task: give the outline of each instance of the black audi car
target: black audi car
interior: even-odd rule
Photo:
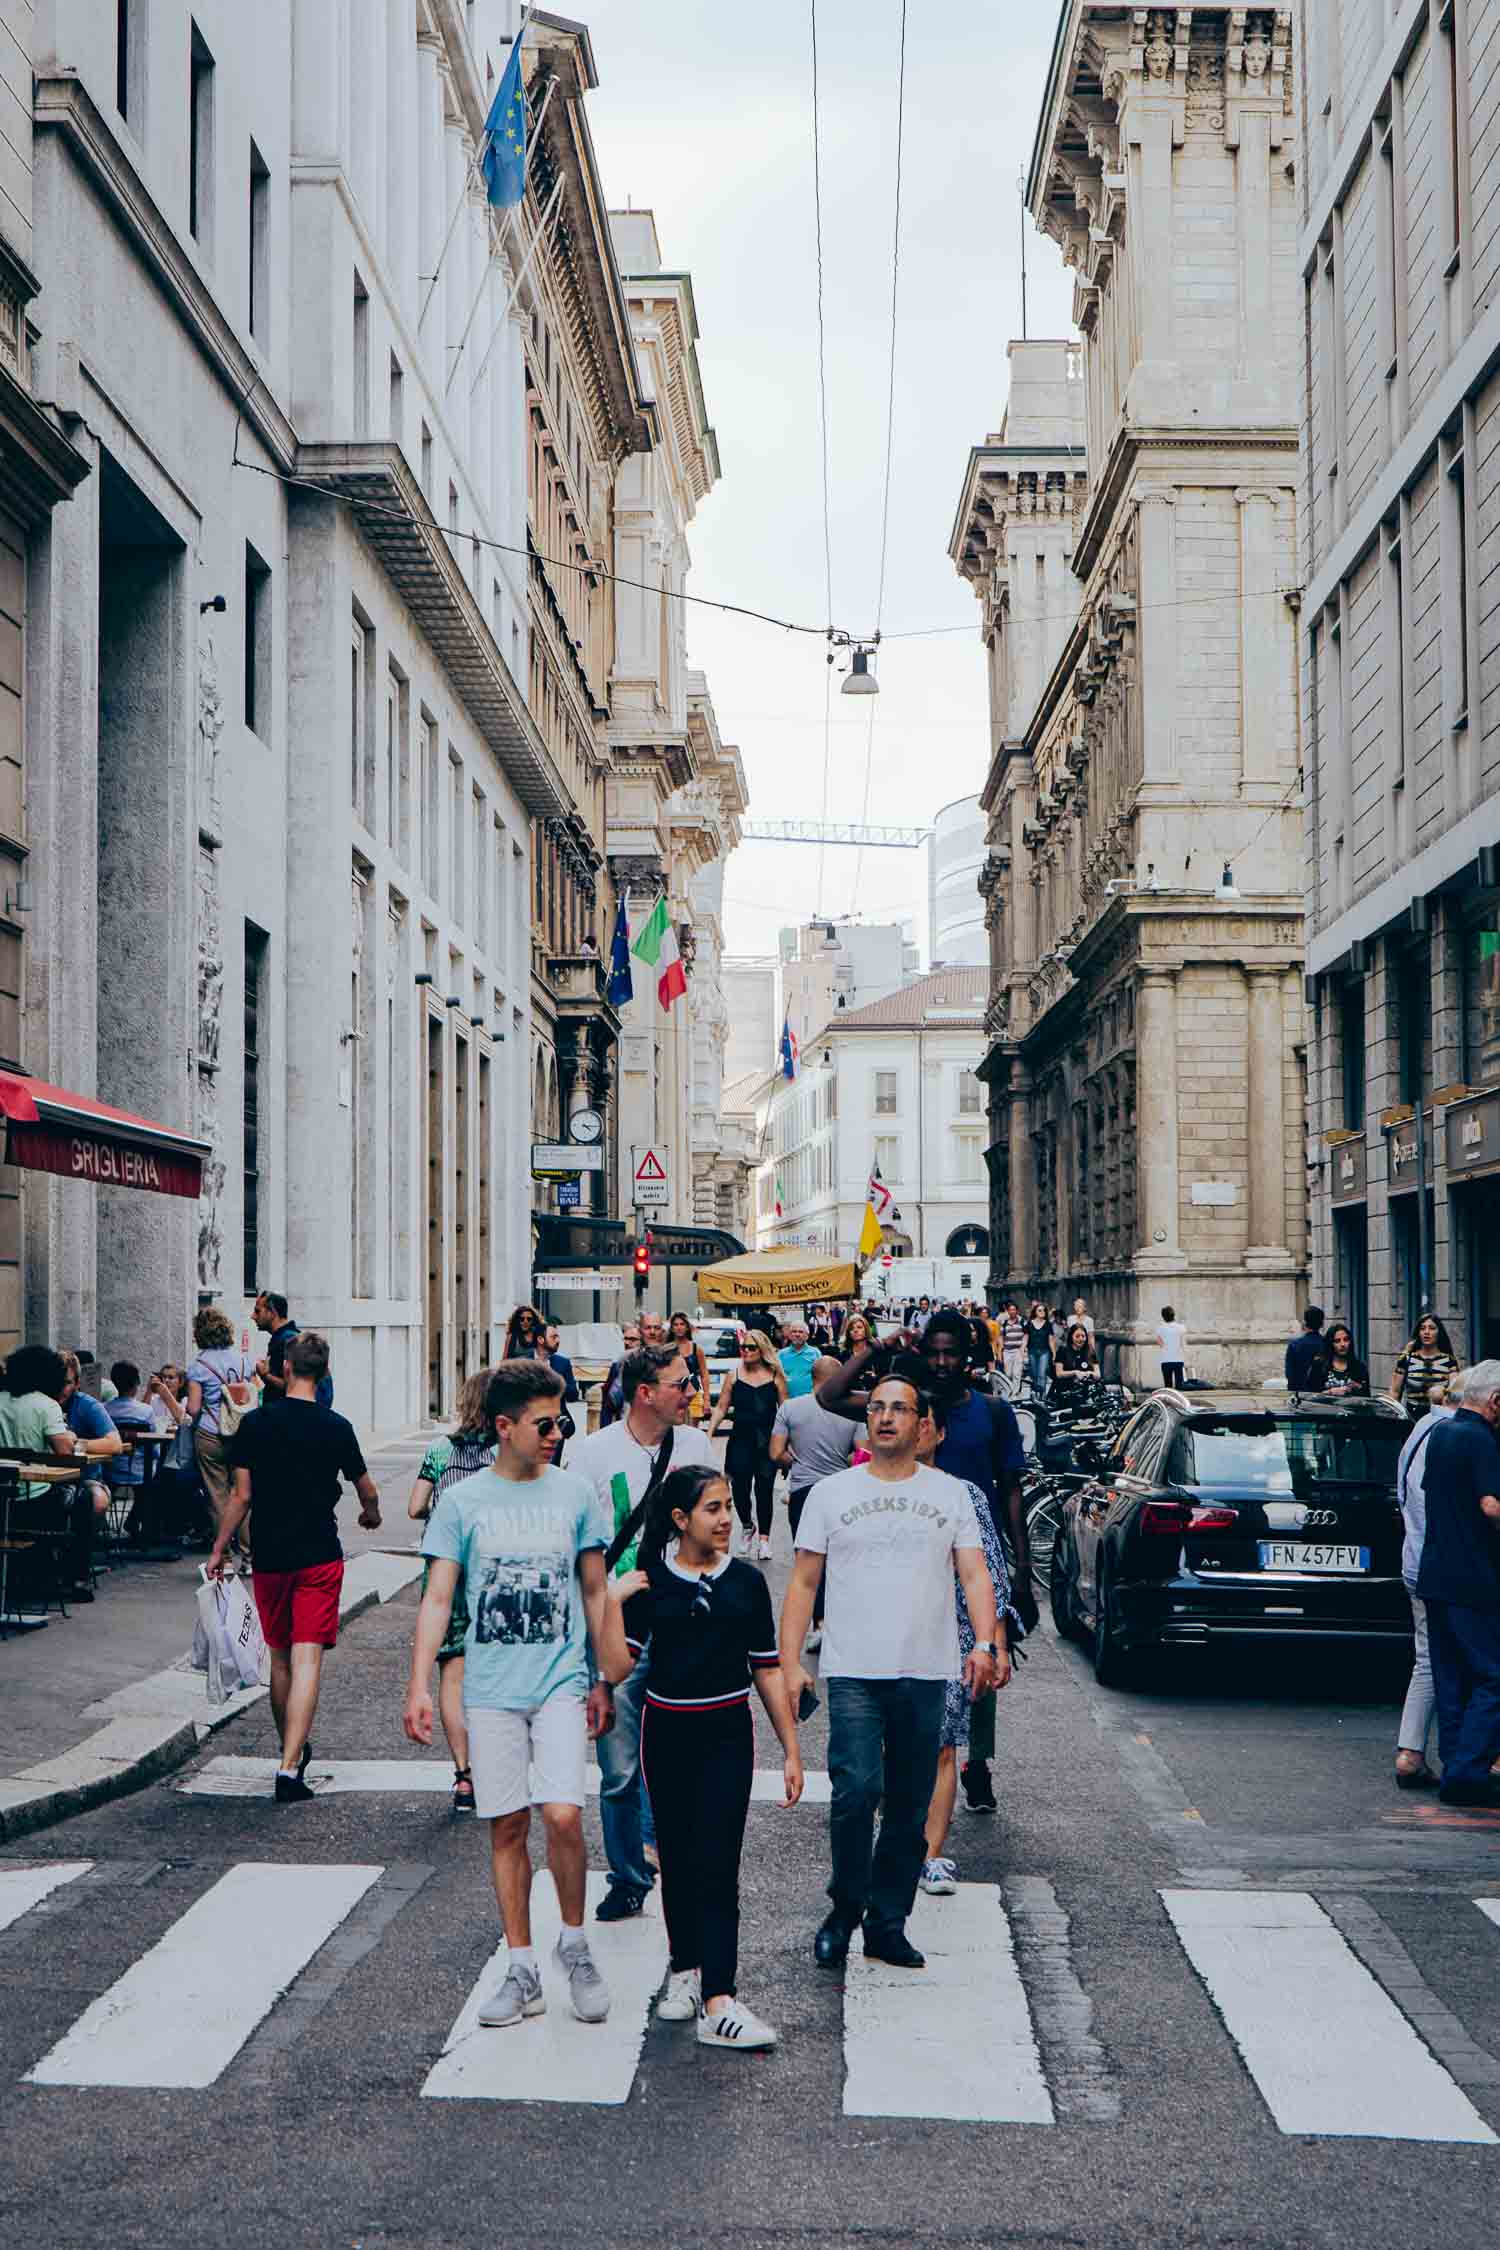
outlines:
[[[1104,1452],[1075,1449],[1074,1464],[1088,1479],[1066,1499],[1052,1557],[1049,1598],[1058,1632],[1091,1642],[1097,1678],[1106,1686],[1126,1686],[1147,1650],[1228,1640],[1386,1643],[1396,1649],[1411,1638],[1410,1610],[1400,1576],[1402,1525],[1395,1490],[1399,1453],[1412,1425],[1387,1401],[1273,1394],[1193,1397],[1163,1392],[1144,1402]]]

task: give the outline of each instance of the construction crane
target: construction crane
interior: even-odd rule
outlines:
[[[850,846],[865,848],[917,849],[932,835],[932,829],[927,826],[879,826],[808,821],[754,821],[743,823],[740,834],[743,841]]]

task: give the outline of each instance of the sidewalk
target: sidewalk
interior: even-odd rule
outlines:
[[[209,1706],[204,1676],[188,1668],[201,1556],[158,1563],[126,1561],[102,1573],[93,1604],[72,1608],[66,1621],[53,1612],[47,1629],[0,1640],[0,1842],[9,1841],[132,1789],[186,1761],[209,1734],[265,1695],[265,1688],[248,1689],[218,1707]],[[406,1499],[431,1433],[413,1433],[370,1448],[369,1465],[381,1492],[383,1523],[379,1531],[361,1531],[352,1495],[340,1504],[340,1533],[347,1560],[341,1614],[345,1623],[376,1602],[387,1601],[419,1576],[418,1527],[406,1516]]]

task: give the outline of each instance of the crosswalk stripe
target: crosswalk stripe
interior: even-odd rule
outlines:
[[[1281,2132],[1295,2134],[1494,2144],[1497,2138],[1311,1895],[1306,1892],[1163,1890],[1160,1894],[1180,1940]]]
[[[667,1969],[667,1947],[658,1902],[653,1893],[640,1916],[600,1929],[592,1914],[605,1891],[604,1877],[589,1875],[586,1918],[592,1955],[611,1992],[610,2014],[603,2024],[582,2024],[571,2014],[565,1985],[551,1957],[561,1926],[556,1894],[550,1873],[538,1871],[533,1880],[531,1903],[533,1938],[548,2004],[546,2015],[507,2029],[484,2029],[477,2023],[478,2007],[504,1975],[507,1951],[503,1944],[486,1964],[421,2091],[424,2097],[582,2104],[623,2104],[630,2096],[651,2004]]]
[[[0,1930],[6,1929],[55,1890],[90,1871],[93,1862],[83,1860],[31,1867],[0,1869]]]
[[[1500,1926],[1500,1899],[1492,1898],[1487,1898],[1474,1901],[1480,1912],[1498,1926]]]
[[[319,1795],[362,1793],[447,1795],[452,1783],[451,1765],[427,1758],[380,1760],[313,1760],[307,1779]],[[175,1784],[180,1793],[202,1796],[255,1798],[270,1796],[278,1761],[272,1758],[219,1755]],[[783,1804],[785,1787],[779,1768],[756,1770],[752,1786],[752,1802]],[[807,1773],[803,1804],[827,1804],[831,1798],[828,1772],[816,1770]],[[600,1790],[599,1768],[587,1769],[587,1787],[593,1795]]]
[[[203,2088],[215,2081],[262,2019],[381,1873],[380,1866],[239,1863],[204,1893],[132,1967],[80,2017],[28,2076],[43,2085]]]
[[[845,2081],[843,2110],[848,2115],[1052,2124],[1054,2113],[1015,1957],[1009,1924],[993,1885],[961,1884],[956,1894],[939,1898],[919,1896],[907,1927],[912,1941],[927,1957],[926,1971],[914,1973],[861,1958],[857,1938],[848,1963],[844,2015]]]

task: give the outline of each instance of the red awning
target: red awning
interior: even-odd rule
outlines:
[[[0,1115],[6,1120],[6,1161],[17,1166],[95,1182],[196,1199],[200,1195],[203,1163],[210,1145],[175,1132],[155,1122],[32,1078],[0,1072]]]

